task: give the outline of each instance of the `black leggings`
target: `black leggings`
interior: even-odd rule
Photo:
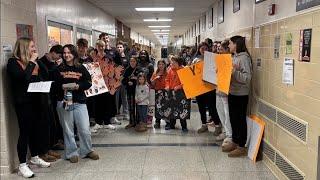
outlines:
[[[196,98],[202,123],[202,124],[206,124],[207,122],[207,115],[206,117],[207,108],[208,106],[210,116],[211,116],[214,121],[215,124],[218,125],[220,124],[220,120],[216,109],[216,95],[215,90],[214,90],[198,96]]]
[[[116,115],[115,95],[111,95],[109,92],[105,93],[95,96],[95,105],[96,109],[95,113],[96,123],[100,124],[101,126],[104,122],[105,125],[111,124],[110,119]]]
[[[24,163],[26,162],[27,150],[29,145],[30,152],[32,157],[36,156],[44,152],[41,152],[44,146],[48,146],[43,144],[44,143],[48,143],[48,139],[45,139],[49,136],[44,136],[42,133],[41,128],[43,128],[43,122],[41,119],[41,115],[39,109],[36,108],[41,106],[39,106],[31,103],[29,104],[16,104],[15,106],[15,110],[17,115],[19,130],[19,135],[17,147],[17,150],[20,163]]]
[[[128,91],[127,93],[128,107],[130,117],[129,122],[129,123],[134,125],[137,124],[136,109],[135,98],[135,94],[134,90],[133,92]]]
[[[232,138],[233,142],[237,144],[241,147],[244,147],[246,143],[247,139],[247,127],[246,116],[248,101],[248,95],[242,96],[237,96],[229,94],[228,98],[230,119],[232,130]]]

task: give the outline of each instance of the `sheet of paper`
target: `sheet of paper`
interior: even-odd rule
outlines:
[[[51,86],[52,82],[53,81],[42,81],[44,82],[39,82],[29,83],[28,89],[27,92],[34,92],[49,93],[50,91]]]
[[[284,62],[283,63],[283,71],[282,82],[285,84],[293,85],[294,79],[294,60],[291,58],[285,58]]]
[[[216,59],[215,61],[216,54],[209,52],[205,51],[204,55],[204,59],[203,76],[203,80],[205,81],[216,85],[217,84],[216,67]]]

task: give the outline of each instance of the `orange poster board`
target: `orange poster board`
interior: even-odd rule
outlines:
[[[177,71],[180,81],[183,86],[183,89],[187,98],[187,99],[192,98],[205,93],[211,91],[215,89],[215,86],[202,80],[203,72],[203,67],[204,63],[205,62],[201,61],[197,63],[190,66],[187,66]]]
[[[233,65],[232,67],[232,61],[231,54],[218,54],[215,56],[217,71],[217,89],[222,92],[226,94],[230,93],[229,92],[231,77]]]

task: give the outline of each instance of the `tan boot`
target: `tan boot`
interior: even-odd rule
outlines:
[[[147,131],[147,129],[144,124],[138,124],[137,126],[136,124],[135,131],[139,132],[143,132]]]
[[[235,150],[231,151],[228,155],[228,157],[238,157],[247,156],[247,149],[244,147],[240,147],[238,146]]]
[[[46,162],[55,162],[57,159],[53,156],[46,154],[42,154],[44,155],[40,155],[38,156]]]
[[[94,160],[98,160],[99,159],[99,155],[95,152],[93,151],[89,153],[88,153],[86,157],[91,159]]]
[[[202,127],[198,129],[198,133],[203,133],[208,131],[208,126],[204,124],[201,126]]]
[[[125,129],[129,129],[136,126],[134,125],[136,124],[129,124],[125,126]]]
[[[231,142],[229,143],[228,143],[223,146],[222,147],[222,152],[230,152],[236,149],[237,148],[237,144],[236,144],[232,142]]]
[[[218,136],[222,133],[222,129],[221,125],[215,125],[215,129],[213,133],[214,136]]]
[[[68,160],[72,163],[78,163],[79,159],[79,157],[77,156],[73,156]]]
[[[58,153],[51,150],[49,150],[48,153],[48,155],[55,157],[56,159],[60,159],[61,157],[62,156]]]

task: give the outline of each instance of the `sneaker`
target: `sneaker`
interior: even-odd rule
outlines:
[[[215,123],[213,121],[211,122],[205,123],[208,125],[206,126],[215,127]]]
[[[40,158],[46,162],[54,162],[58,159],[57,158],[48,154],[42,154],[44,155],[39,155]]]
[[[40,156],[34,156],[36,157],[31,157],[30,163],[31,162],[33,164],[43,168],[46,168],[50,166],[50,163],[48,162],[46,162],[40,158],[38,157]]]
[[[136,126],[134,125],[136,124],[130,124],[130,123],[124,127],[126,128],[124,129],[129,129]]]
[[[98,130],[98,129],[102,129],[103,127],[103,126],[96,123],[92,128]]]
[[[188,133],[188,129],[186,128],[182,128],[182,133]]]
[[[203,133],[208,131],[208,126],[203,124],[201,128],[199,130],[198,128],[198,133]]]
[[[90,132],[93,133],[97,133],[97,129],[93,128],[95,127],[90,127]]]
[[[155,123],[154,126],[155,129],[160,129],[160,123]]]
[[[18,170],[19,168],[19,170],[18,174],[23,176],[25,178],[29,178],[34,177],[34,174],[31,170],[26,163],[22,163],[21,165],[20,163]]]
[[[222,152],[230,152],[236,149],[237,148],[237,144],[236,144],[232,142],[228,143],[226,145],[222,146]]]
[[[112,117],[114,118],[111,118],[111,122],[112,124],[121,125],[121,123],[116,117]]]
[[[86,157],[91,159],[94,160],[98,160],[99,159],[99,155],[93,151],[89,153],[88,153]]]
[[[105,125],[104,128],[114,130],[117,128],[113,125],[109,124],[107,125]]]
[[[78,156],[73,156],[68,160],[72,163],[78,163],[79,159]]]
[[[223,141],[226,137],[227,136],[223,133],[219,134],[219,136],[216,136],[215,140],[218,141]]]
[[[222,147],[230,143],[233,143],[232,138],[228,137],[226,137],[223,141],[222,146],[221,144]]]
[[[216,124],[215,129],[213,133],[214,136],[218,136],[222,133],[222,129],[221,125],[217,125]]]
[[[240,147],[238,146],[235,150],[231,151],[228,155],[228,157],[240,157],[247,156],[247,149],[244,147]]]
[[[62,156],[58,153],[51,150],[49,150],[48,153],[48,155],[53,156],[57,159],[60,159],[61,157]]]

